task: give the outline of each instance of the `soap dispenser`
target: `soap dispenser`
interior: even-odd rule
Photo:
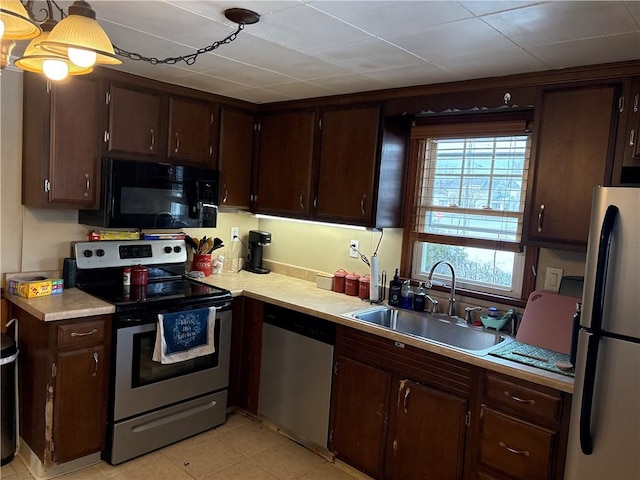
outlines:
[[[411,309],[413,305],[413,292],[411,288],[410,279],[403,282],[401,291],[400,300],[400,307],[402,308]]]
[[[402,283],[399,278],[399,272],[396,268],[394,278],[389,282],[389,297],[388,304],[391,306],[399,306],[400,304]]]
[[[418,290],[413,294],[413,309],[420,312],[424,311],[426,302],[426,292],[424,291],[423,282],[419,282]]]

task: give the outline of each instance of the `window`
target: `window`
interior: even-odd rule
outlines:
[[[410,254],[411,278],[426,281],[431,268],[439,260],[449,261],[456,270],[457,288],[520,299],[522,295],[526,258],[521,242],[531,137],[525,132],[526,120],[510,120],[477,123],[417,126],[412,131],[412,168],[414,184],[410,186],[411,214],[405,232],[405,242],[411,242]],[[450,270],[445,268],[437,268],[433,279],[450,282]]]

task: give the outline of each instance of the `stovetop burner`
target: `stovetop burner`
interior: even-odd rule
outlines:
[[[88,286],[80,287],[84,292],[113,304],[117,307],[140,303],[153,303],[163,301],[178,301],[186,299],[226,300],[231,298],[230,293],[226,290],[213,286],[196,282],[186,279],[176,279],[167,281],[153,282],[145,286]]]

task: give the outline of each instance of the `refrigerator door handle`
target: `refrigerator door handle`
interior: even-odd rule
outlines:
[[[593,397],[599,345],[600,337],[589,332],[585,332],[588,336],[587,347],[587,351],[584,374],[580,415],[579,430],[580,444],[583,454],[587,455],[591,455],[593,451],[593,443],[591,435],[591,422],[593,402]]]
[[[609,205],[604,216],[599,239],[597,263],[595,278],[594,297],[591,313],[591,328],[585,331],[588,336],[586,360],[582,394],[579,426],[581,451],[586,455],[591,455],[593,451],[593,443],[591,433],[591,421],[593,406],[593,397],[598,356],[598,351],[602,326],[603,313],[606,291],[606,283],[613,230],[619,209],[614,205]]]
[[[590,330],[597,335],[600,334],[602,327],[603,311],[606,291],[606,284],[612,235],[615,222],[619,209],[614,205],[609,205],[603,219],[599,240],[597,262],[594,290],[594,296],[591,314],[591,321]]]

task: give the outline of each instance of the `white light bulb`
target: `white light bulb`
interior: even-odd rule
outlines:
[[[96,62],[97,56],[95,52],[89,50],[74,48],[68,48],[68,56],[71,61],[77,66],[86,68],[93,66]]]
[[[2,38],[4,34],[5,28],[4,22],[1,19],[0,22],[0,38]]]
[[[45,76],[51,80],[57,81],[66,78],[68,74],[68,66],[65,61],[48,59],[44,60],[42,65]]]

